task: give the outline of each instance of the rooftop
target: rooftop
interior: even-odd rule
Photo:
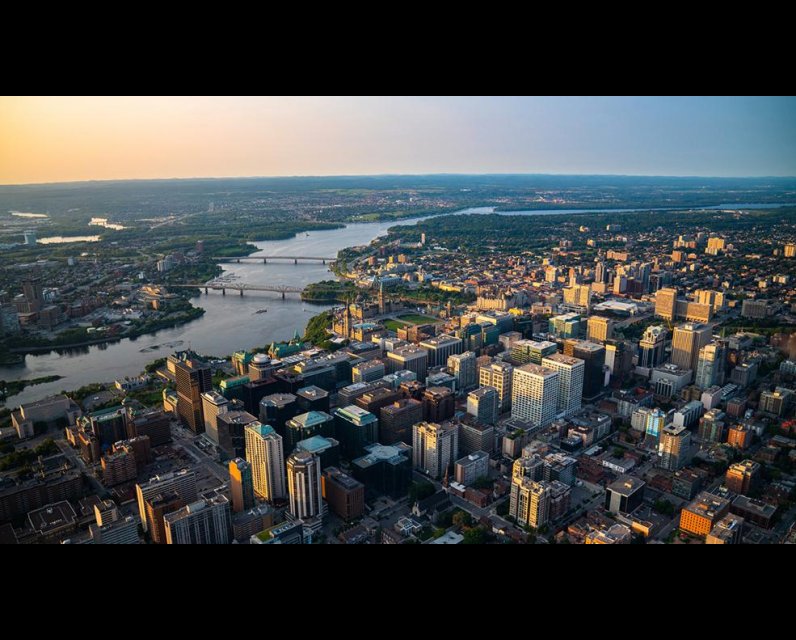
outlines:
[[[646,483],[642,480],[633,476],[626,475],[619,478],[614,482],[608,486],[608,489],[615,493],[625,496],[630,496],[638,490],[644,487]]]

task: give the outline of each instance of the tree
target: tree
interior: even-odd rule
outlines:
[[[470,514],[464,511],[459,511],[453,515],[452,523],[458,527],[462,528],[472,526],[473,520]]]
[[[669,500],[665,499],[660,499],[655,501],[653,508],[655,511],[664,515],[674,515],[674,506]]]
[[[422,481],[420,482],[412,482],[409,488],[408,495],[409,503],[414,504],[415,502],[431,496],[435,493],[434,485],[429,482]]]
[[[471,528],[464,532],[464,537],[463,544],[484,544],[487,540],[487,533],[485,528],[478,526],[480,527]]]
[[[489,477],[483,476],[479,476],[472,485],[474,489],[491,489],[493,485],[493,481],[488,478]]]

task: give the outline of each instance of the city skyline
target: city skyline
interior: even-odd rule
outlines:
[[[248,177],[467,174],[618,175],[728,177],[796,176],[796,97],[641,96],[397,97],[0,97],[0,185],[87,181]]]

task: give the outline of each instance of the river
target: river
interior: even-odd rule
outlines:
[[[302,334],[309,319],[329,306],[302,303],[294,293],[283,300],[278,293],[255,292],[240,296],[235,292],[225,295],[212,291],[192,300],[207,311],[202,317],[183,326],[113,343],[26,356],[24,364],[0,368],[0,379],[10,380],[29,379],[59,374],[64,379],[26,388],[23,392],[7,399],[6,406],[11,407],[84,385],[139,374],[147,363],[189,346],[200,353],[223,356],[237,350],[263,346],[273,341],[288,340],[296,332]],[[382,235],[392,226],[416,224],[423,217],[400,221],[349,224],[343,229],[310,232],[287,240],[254,243],[259,251],[254,254],[335,257],[338,251],[347,247],[365,244]],[[248,284],[279,284],[298,287],[333,277],[327,265],[308,263],[294,265],[292,261],[269,261],[266,265],[259,263],[226,263],[222,265],[225,274]],[[584,210],[507,211],[506,215],[557,215],[583,212]],[[733,204],[705,208],[715,209],[765,207],[761,205]],[[492,206],[461,210],[457,214],[493,212]],[[591,213],[610,210],[588,209]],[[266,308],[266,313],[255,313]]]

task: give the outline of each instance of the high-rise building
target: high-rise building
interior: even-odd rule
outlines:
[[[338,408],[333,411],[336,437],[339,441],[342,455],[349,460],[362,456],[367,445],[379,442],[379,424],[376,416],[356,405],[350,405],[345,407]]]
[[[398,442],[409,444],[412,440],[412,426],[423,420],[423,402],[409,398],[399,400],[380,409],[379,442],[389,445]]]
[[[594,279],[595,283],[604,283],[608,282],[609,271],[606,267],[605,262],[597,262],[595,266],[595,274]]]
[[[679,527],[682,531],[699,536],[707,536],[715,524],[729,511],[730,501],[703,490],[688,506],[682,508]]]
[[[179,506],[195,501],[197,497],[197,486],[195,473],[184,468],[183,470],[153,477],[147,482],[136,485],[136,491],[140,517],[144,531],[148,530],[146,501],[151,497],[172,492],[177,492],[183,503]]]
[[[605,510],[615,514],[622,513],[631,513],[643,503],[645,482],[642,480],[633,476],[625,475],[606,487],[606,491]]]
[[[169,360],[173,365],[175,371],[177,391],[177,413],[183,424],[197,434],[202,433],[205,429],[201,394],[212,390],[211,370],[207,364],[195,358],[180,359],[174,356],[169,356]]]
[[[467,394],[467,413],[474,416],[479,421],[488,425],[494,425],[497,421],[499,414],[499,397],[495,388],[490,386],[483,386]]]
[[[39,278],[29,278],[22,281],[22,283],[24,296],[27,303],[29,312],[38,312],[44,307],[44,299],[41,281]]]
[[[205,433],[214,443],[219,444],[218,435],[217,416],[227,412],[228,410],[229,401],[221,395],[214,391],[209,391],[201,394],[204,422]]]
[[[668,333],[665,327],[661,326],[649,326],[645,331],[639,345],[640,349],[638,362],[640,367],[649,368],[651,369],[662,364],[665,358],[665,346]]]
[[[328,467],[322,471],[322,486],[323,496],[330,510],[344,520],[349,521],[360,517],[364,514],[365,488],[363,484],[336,467]]]
[[[421,347],[413,345],[409,345],[395,349],[387,353],[387,359],[388,371],[391,373],[401,370],[406,370],[414,372],[419,380],[425,380],[427,375],[429,355],[429,351]]]
[[[196,501],[164,516],[166,544],[229,544],[231,540],[231,517],[229,499],[221,493],[216,493],[209,497]]]
[[[672,363],[683,369],[689,369],[696,372],[699,357],[700,349],[711,341],[712,331],[710,327],[702,324],[688,323],[674,328],[672,344]]]
[[[478,385],[478,379],[476,373],[476,354],[470,350],[460,354],[456,354],[449,357],[447,363],[447,367],[451,373],[456,379],[457,390],[461,393],[466,392]]]
[[[537,529],[547,524],[550,519],[551,487],[549,482],[543,480],[535,481],[527,477],[515,476],[512,480],[509,515],[515,518],[518,524],[527,525]]]
[[[380,360],[367,360],[356,365],[352,366],[352,383],[358,383],[363,382],[367,383],[374,382],[383,378],[386,373],[385,363]]]
[[[742,517],[732,514],[727,514],[717,521],[706,538],[705,544],[741,544],[743,537],[743,530],[744,520]]]
[[[320,435],[326,437],[334,437],[335,433],[334,418],[325,412],[315,411],[301,414],[287,421],[285,431],[285,449],[291,451],[295,448],[297,442],[311,437],[315,435]]]
[[[252,356],[250,361],[245,369],[241,368],[239,375],[247,375],[252,382],[269,378],[274,373],[274,366],[269,356],[265,354],[261,353]]]
[[[659,459],[658,464],[659,467],[671,471],[675,471],[681,468],[687,464],[689,460],[689,451],[691,440],[691,434],[688,429],[682,426],[666,425],[661,432],[658,450]]]
[[[308,520],[323,516],[325,511],[322,488],[320,459],[314,454],[301,450],[290,455],[287,460],[287,470],[289,497],[289,512],[293,519]]]
[[[513,344],[511,351],[511,360],[519,365],[531,363],[536,364],[541,364],[542,359],[558,352],[558,348],[556,343],[547,341],[519,340]]]
[[[585,362],[579,359],[562,354],[555,354],[542,359],[542,366],[558,372],[558,384],[556,413],[570,415],[581,408],[584,379]]]
[[[726,244],[724,238],[716,237],[712,237],[708,239],[708,243],[705,252],[707,254],[716,256],[725,251]]]
[[[583,392],[583,397],[592,398],[601,392],[606,383],[605,362],[606,351],[605,346],[584,340],[569,339],[564,342],[564,354],[584,361]]]
[[[432,367],[441,366],[446,364],[450,356],[461,353],[463,349],[463,341],[459,338],[444,334],[421,342],[418,345],[429,352],[428,361],[428,366]]]
[[[280,393],[264,397],[260,402],[259,413],[259,419],[262,423],[271,425],[280,435],[285,435],[285,428],[286,422],[300,413],[296,396],[288,393]]]
[[[587,327],[587,336],[588,340],[599,343],[603,343],[613,337],[614,322],[609,318],[598,316],[592,316],[588,318]]]
[[[730,465],[726,473],[725,479],[725,483],[728,489],[734,493],[747,495],[756,489],[759,483],[761,475],[761,464],[748,459],[741,462]]]
[[[245,427],[246,448],[246,459],[251,465],[254,492],[262,498],[270,502],[288,497],[285,476],[283,439],[272,427],[255,421]]]
[[[237,457],[246,457],[246,450],[245,427],[250,424],[257,422],[257,418],[253,415],[245,411],[231,410],[217,416],[216,420],[217,426],[219,447],[222,459],[229,459]]]
[[[488,476],[489,462],[489,454],[484,451],[476,451],[465,456],[456,461],[454,474],[456,482],[460,483],[467,486],[472,485],[477,479]]]
[[[677,305],[678,289],[669,287],[660,289],[656,293],[656,298],[655,315],[670,321],[674,321],[677,313]]]
[[[398,442],[393,445],[374,444],[366,447],[367,454],[351,462],[351,466],[354,477],[365,485],[366,493],[371,496],[388,495],[395,499],[406,496],[411,480],[412,466],[411,447],[402,442]]]
[[[789,258],[796,257],[796,244],[792,243],[787,243],[784,248],[784,257]]]
[[[707,305],[712,308],[713,312],[717,312],[723,309],[725,304],[725,298],[724,293],[710,290],[697,290],[695,293],[695,298],[697,303],[703,305]]]
[[[695,385],[701,389],[707,389],[715,385],[721,385],[724,381],[724,376],[726,353],[723,342],[718,341],[715,341],[700,348],[697,361]]]
[[[516,418],[530,423],[534,426],[545,426],[554,420],[556,415],[558,403],[559,373],[552,369],[531,363],[514,369],[514,378],[512,384],[512,418]]]
[[[565,304],[583,308],[587,313],[590,308],[592,294],[591,287],[589,284],[584,285],[576,284],[574,285],[563,289],[564,299]]]
[[[459,444],[460,454],[467,454],[479,451],[485,451],[490,454],[495,450],[495,430],[494,426],[476,421],[465,421],[460,424]]]
[[[423,392],[422,400],[424,419],[429,422],[442,422],[453,417],[455,410],[455,398],[453,392],[449,389],[445,387],[430,387]]]
[[[443,425],[426,422],[421,422],[413,426],[413,445],[412,450],[414,467],[423,471],[434,478],[440,478],[449,473],[458,454],[459,425],[447,423]]]
[[[255,506],[253,482],[252,465],[242,458],[235,458],[229,462],[230,486],[230,491],[232,499],[232,512],[237,513],[251,509]]]
[[[512,397],[513,368],[510,364],[503,362],[497,362],[481,368],[480,373],[480,386],[490,386],[497,390],[500,414],[511,410]]]
[[[582,336],[586,327],[586,321],[580,314],[572,312],[552,317],[548,322],[548,332],[559,338],[578,338]]]
[[[144,503],[145,507],[145,511],[146,525],[145,529],[149,534],[150,538],[154,544],[166,544],[166,537],[165,516],[183,507],[186,502],[175,490],[162,493],[158,493],[145,499]]]
[[[103,484],[106,486],[113,486],[136,479],[137,475],[137,467],[135,457],[131,451],[119,450],[108,453],[102,457],[101,462]]]

